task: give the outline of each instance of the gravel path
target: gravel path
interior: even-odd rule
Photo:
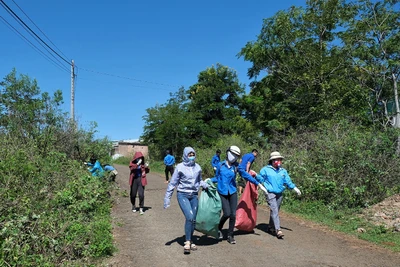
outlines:
[[[146,209],[144,215],[132,212],[129,198],[128,167],[117,165],[118,174],[116,182],[120,188],[115,195],[115,204],[112,211],[113,223],[113,233],[118,250],[113,257],[106,260],[103,265],[113,267],[126,267],[153,266],[157,267],[218,266],[242,267],[247,266],[375,266],[400,266],[400,253],[394,253],[364,241],[338,233],[288,214],[281,214],[281,223],[285,236],[283,240],[279,240],[266,232],[269,214],[266,206],[258,207],[258,225],[253,234],[236,232],[235,237],[237,244],[232,245],[225,241],[219,242],[198,232],[194,232],[197,239],[198,250],[188,255],[183,255],[184,231],[184,218],[176,199],[176,190],[173,195],[170,209],[163,210],[163,199],[167,185],[164,182],[164,178],[157,174],[152,173],[148,174],[148,185],[145,191],[145,203]],[[226,221],[225,229],[229,226]]]

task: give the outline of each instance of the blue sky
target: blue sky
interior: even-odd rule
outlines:
[[[236,70],[241,83],[248,85],[247,69],[251,64],[236,56],[242,47],[249,41],[255,40],[261,29],[263,19],[273,16],[278,10],[285,10],[293,6],[305,5],[305,1],[293,0],[270,1],[264,0],[221,0],[217,1],[149,0],[145,1],[127,0],[104,1],[100,0],[36,0],[3,0],[24,22],[66,60],[75,60],[77,77],[75,91],[75,118],[83,128],[88,129],[90,122],[95,121],[98,125],[98,138],[108,136],[111,140],[136,139],[142,134],[144,123],[142,118],[146,113],[146,109],[159,104],[164,104],[181,85],[187,88],[197,82],[197,75],[208,67],[220,63]],[[5,24],[0,17],[0,78],[2,79],[15,67],[19,74],[26,74],[37,80],[42,92],[53,92],[58,89],[62,90],[64,98],[62,109],[66,112],[70,112],[70,67],[60,59],[63,68],[56,66],[34,49]],[[0,16],[14,27],[34,44],[43,50],[41,46],[0,6]],[[40,29],[39,31],[18,7],[18,5]],[[131,78],[124,79],[115,76]],[[49,40],[41,32],[45,33]]]

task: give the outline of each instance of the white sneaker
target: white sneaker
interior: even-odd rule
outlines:
[[[140,215],[143,215],[144,213],[143,209],[141,207],[139,211]]]
[[[223,233],[220,231],[218,231],[218,238],[219,240],[223,240]]]
[[[136,213],[137,212],[136,207],[133,207],[132,210],[133,213]]]

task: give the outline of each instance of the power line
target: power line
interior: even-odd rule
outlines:
[[[65,62],[69,65],[71,65],[71,63],[63,57],[52,48],[35,33],[20,17],[6,4],[5,4],[3,0],[0,0],[0,2],[4,8],[13,14],[13,16],[17,18],[28,30],[32,33],[44,44],[54,53]]]
[[[147,83],[159,85],[163,86],[174,87],[179,87],[181,86],[167,84],[163,83],[160,83],[143,80],[118,75],[101,72],[96,71],[88,69],[83,68],[76,66],[76,67],[81,69],[81,70],[90,72],[95,73],[101,75],[110,76],[118,78],[130,80],[134,81]]]
[[[36,46],[22,34],[14,27],[9,23],[1,16],[0,17],[4,24],[17,33],[21,39],[25,40],[28,44],[39,52],[42,56],[48,59],[52,63],[56,66],[65,71],[68,73],[70,72],[66,67],[58,63],[51,58],[47,55],[41,50]]]
[[[14,0],[11,1],[19,8],[19,9],[31,22],[47,39],[63,56],[64,54],[64,57],[69,58],[51,41],[50,39],[34,22],[24,11]]]
[[[22,28],[32,36],[34,40],[38,42],[44,49],[46,51],[58,62],[62,65],[63,65],[63,62],[60,61],[58,57],[57,57],[45,46],[37,39],[35,37],[27,28],[25,28],[23,24],[18,20],[13,15],[10,11],[6,9],[6,10],[14,20],[15,20],[20,24]],[[0,3],[1,5],[1,1]]]
[[[79,79],[81,80],[98,83],[102,84],[107,83],[113,84],[116,87],[129,87],[138,88],[142,88],[150,90],[162,91],[166,91],[170,92],[170,90],[165,88],[154,88],[146,86],[136,85],[132,84],[128,84],[124,85],[116,84],[114,82],[110,81],[102,81],[89,79],[80,77]],[[77,69],[79,69],[78,67]]]

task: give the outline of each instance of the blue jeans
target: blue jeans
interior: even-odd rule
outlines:
[[[180,207],[185,217],[185,233],[186,241],[191,241],[194,231],[196,223],[195,219],[196,219],[198,204],[198,192],[192,193],[177,192],[177,199]]]

